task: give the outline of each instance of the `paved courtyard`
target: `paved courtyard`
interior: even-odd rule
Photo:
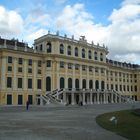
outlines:
[[[131,109],[133,105],[134,106],[136,107],[140,107],[140,103],[138,102],[134,104],[102,104],[98,105],[82,106],[66,106],[64,107],[58,106],[50,107],[52,106],[46,107],[34,106],[30,106],[29,110],[27,112],[24,106],[0,106],[0,140],[105,140],[103,139],[110,140],[125,140],[125,138],[119,136],[102,128],[96,123],[95,119],[97,115],[107,112],[125,109]]]

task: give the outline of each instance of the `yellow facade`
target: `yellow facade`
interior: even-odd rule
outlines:
[[[136,99],[136,100],[140,100],[140,73],[139,66],[110,60],[107,60],[106,56],[108,53],[107,47],[87,43],[87,41],[83,38],[76,40],[65,37],[61,37],[57,35],[48,34],[35,40],[34,44],[35,44],[34,48],[30,48],[24,43],[18,44],[17,41],[1,39],[0,44],[0,105],[25,105],[27,100],[29,99],[31,104],[37,104],[36,97],[41,95],[45,95],[47,91],[52,91],[56,89],[65,88],[93,89],[98,89],[105,90],[105,89],[118,91],[117,92],[122,95],[126,95]],[[64,78],[64,83],[60,83],[60,78]],[[12,62],[8,62],[9,57],[12,57]],[[19,64],[20,58],[22,58],[22,64]],[[28,85],[29,79],[31,79],[31,85]],[[29,65],[29,60],[31,60],[33,64]],[[22,81],[20,86],[18,80]],[[76,48],[78,48],[77,55],[76,52]],[[10,77],[10,82],[8,81],[8,77]],[[9,42],[13,42],[12,46]],[[63,47],[60,48],[61,44]],[[76,84],[76,80],[78,81]],[[41,64],[38,63],[41,62]]]

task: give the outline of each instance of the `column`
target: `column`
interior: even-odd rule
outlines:
[[[83,105],[85,105],[85,93],[83,91]]]
[[[24,76],[24,82],[23,80],[24,85],[23,83],[24,90],[27,90],[27,83],[28,85],[27,81],[28,83],[27,78],[27,60],[25,58],[23,66]]]
[[[111,103],[114,103],[113,98],[113,93],[111,93]]]
[[[101,93],[97,92],[97,104],[100,104],[99,99],[99,94]]]
[[[37,61],[33,61],[33,90],[36,91],[37,89],[37,76],[36,78],[37,72]]]
[[[88,65],[86,70],[87,72],[87,79],[86,82],[87,80],[86,84],[86,88],[89,89],[89,67]]]
[[[2,62],[1,67],[2,65],[1,70],[1,87],[0,87],[3,91],[6,87],[6,57],[3,56],[2,58]]]
[[[99,90],[101,90],[101,68],[99,68]]]
[[[46,92],[46,61],[44,60],[42,64],[42,74],[41,72],[42,76],[42,89],[45,94]]]
[[[73,70],[72,77],[73,77],[72,80],[72,88],[75,89],[75,65],[73,63],[72,70]]]
[[[90,92],[90,104],[93,104],[93,99],[92,92]]]
[[[63,92],[63,102],[65,106],[67,104],[66,99],[66,92]]]
[[[72,105],[75,105],[74,96],[74,91],[73,93],[72,91],[71,96]]]
[[[65,67],[65,88],[68,88],[68,75],[67,77],[68,73],[68,67],[66,62]]]
[[[80,70],[80,79],[79,83],[80,85],[80,89],[82,89],[82,66],[81,65],[79,66]]]
[[[104,104],[106,104],[106,93],[104,91],[103,96],[104,100]]]
[[[95,89],[95,68],[93,68],[93,89]]]
[[[105,68],[105,82],[104,89],[107,90],[107,73]]]
[[[13,68],[14,73],[13,82],[13,90],[16,90],[17,88],[17,75],[16,77],[17,69],[17,58],[12,59],[14,60],[13,63],[14,67]]]

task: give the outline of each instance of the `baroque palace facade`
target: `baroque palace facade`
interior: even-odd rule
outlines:
[[[119,62],[107,59],[108,50],[105,46],[95,45],[93,43],[89,44],[83,35],[78,41],[73,38],[75,37],[69,38],[65,35],[64,37],[60,36],[58,32],[54,35],[49,33],[39,38],[34,41],[34,48],[30,48],[26,43],[20,42],[17,40],[9,40],[0,38],[0,105],[25,105],[27,100],[29,100],[30,104],[48,104],[52,102],[54,103],[69,104],[77,104],[81,101],[83,104],[106,103],[121,102],[129,99],[134,100],[140,100],[140,66],[138,65]]]

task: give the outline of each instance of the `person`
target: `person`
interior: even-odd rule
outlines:
[[[30,109],[29,108],[29,101],[27,99],[26,106],[26,110]]]

